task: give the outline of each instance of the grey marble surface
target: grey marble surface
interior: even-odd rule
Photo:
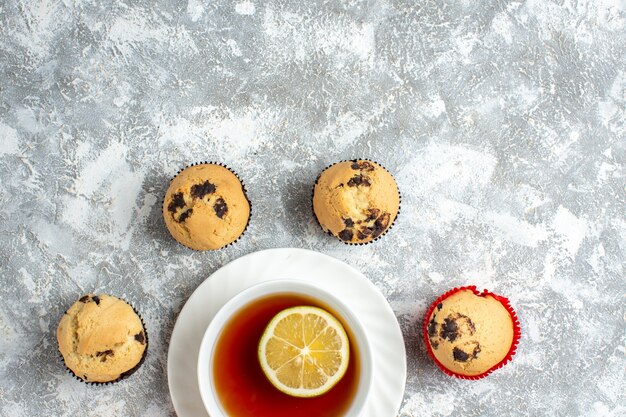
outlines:
[[[431,1],[268,1],[148,0],[105,2],[85,0],[11,0],[0,3],[0,412],[1,416],[173,416],[166,379],[167,346],[176,317],[189,295],[212,271],[244,254],[271,247],[304,247],[334,256],[364,272],[390,301],[404,332],[409,363],[407,388],[399,416],[626,416],[626,268],[626,4],[625,0]],[[524,330],[518,354],[511,364],[482,381],[468,382],[445,377],[426,357],[418,326],[428,304],[442,291],[470,283],[510,297]],[[125,297],[141,311],[150,333],[150,351],[144,366],[129,379],[110,387],[90,387],[69,377],[58,358],[54,331],[64,309],[89,290]],[[215,253],[195,253],[173,242],[163,224],[159,206],[170,177],[183,165],[202,160],[221,161],[238,172],[248,187],[255,211],[247,234],[237,245]],[[402,214],[393,230],[376,244],[349,248],[321,233],[312,217],[309,198],[313,181],[322,168],[337,160],[364,156],[378,161],[394,173],[403,194]]]

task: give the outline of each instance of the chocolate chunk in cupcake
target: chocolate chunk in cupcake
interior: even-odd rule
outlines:
[[[136,368],[141,361],[146,351],[146,343],[145,330],[140,318],[130,305],[120,299],[107,295],[97,295],[89,294],[76,301],[62,317],[57,329],[58,347],[66,365],[76,376],[86,382],[108,382],[115,381]]]
[[[180,243],[190,248],[198,250],[214,250],[223,247],[236,240],[246,228],[250,213],[250,205],[246,197],[241,183],[237,176],[225,167],[215,164],[201,164],[189,167],[178,174],[172,181],[164,199],[163,214],[166,225],[172,236]]]
[[[370,242],[385,233],[393,223],[399,211],[400,201],[398,189],[394,179],[389,172],[374,162],[363,160],[338,162],[322,172],[315,185],[313,199],[314,212],[323,229],[346,243],[365,243]]]

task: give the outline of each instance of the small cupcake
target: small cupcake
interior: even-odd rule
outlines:
[[[398,188],[391,174],[375,162],[365,160],[342,161],[329,167],[321,173],[316,182],[313,195],[313,209],[316,217],[323,230],[347,243],[369,243],[384,234],[391,226],[395,220],[400,208],[400,197]]]
[[[120,299],[107,295],[97,295],[89,294],[77,300],[63,316],[57,328],[58,347],[67,368],[78,378],[85,382],[99,383],[114,382],[133,373],[142,363],[147,347],[147,339],[144,327],[140,318],[130,305]]]
[[[207,163],[191,166],[183,170],[172,180],[164,198],[163,209],[163,214],[166,225],[172,236],[181,244],[195,250],[215,250],[223,247],[237,240],[244,231],[248,223],[250,212],[250,205],[241,182],[235,174],[221,165]]]
[[[508,362],[514,354],[520,337],[519,323],[516,315],[506,298],[487,292],[479,293],[474,286],[453,289],[440,297],[431,305],[425,317],[423,331],[428,353],[442,371],[451,376],[466,379],[481,379]]]

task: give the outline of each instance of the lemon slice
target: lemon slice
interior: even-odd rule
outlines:
[[[300,306],[283,310],[274,317],[266,328],[260,340],[258,352],[260,364],[264,373],[274,387],[289,395],[297,397],[313,397],[326,393],[342,378],[347,369],[349,361],[349,340],[344,328],[336,318],[326,311],[316,307]]]

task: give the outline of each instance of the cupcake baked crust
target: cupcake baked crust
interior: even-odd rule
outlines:
[[[428,339],[433,354],[440,364],[454,373],[466,376],[476,376],[484,373],[501,362],[507,355],[513,343],[514,335],[514,323],[510,314],[501,302],[489,295],[484,296],[476,294],[470,290],[463,290],[453,294],[439,303],[431,313],[427,327]]]
[[[108,382],[117,380],[126,372],[132,369],[139,364],[146,350],[146,337],[144,328],[141,320],[130,305],[120,299],[107,295],[99,295],[89,294],[74,303],[61,319],[57,329],[57,337],[59,349],[67,367],[78,377],[87,382]]]
[[[250,205],[245,195],[242,184],[235,174],[223,166],[212,164],[201,164],[186,168],[173,179],[166,193],[163,206],[163,216],[167,227],[173,237],[182,244],[192,249],[199,250],[214,250],[223,247],[236,240],[244,231],[247,225],[250,213]]]
[[[366,243],[372,241],[386,232],[393,223],[398,213],[400,205],[399,191],[395,181],[391,174],[375,162],[364,160],[354,160],[337,163],[324,170],[318,179],[314,188],[313,205],[314,212],[323,230],[348,243]]]

